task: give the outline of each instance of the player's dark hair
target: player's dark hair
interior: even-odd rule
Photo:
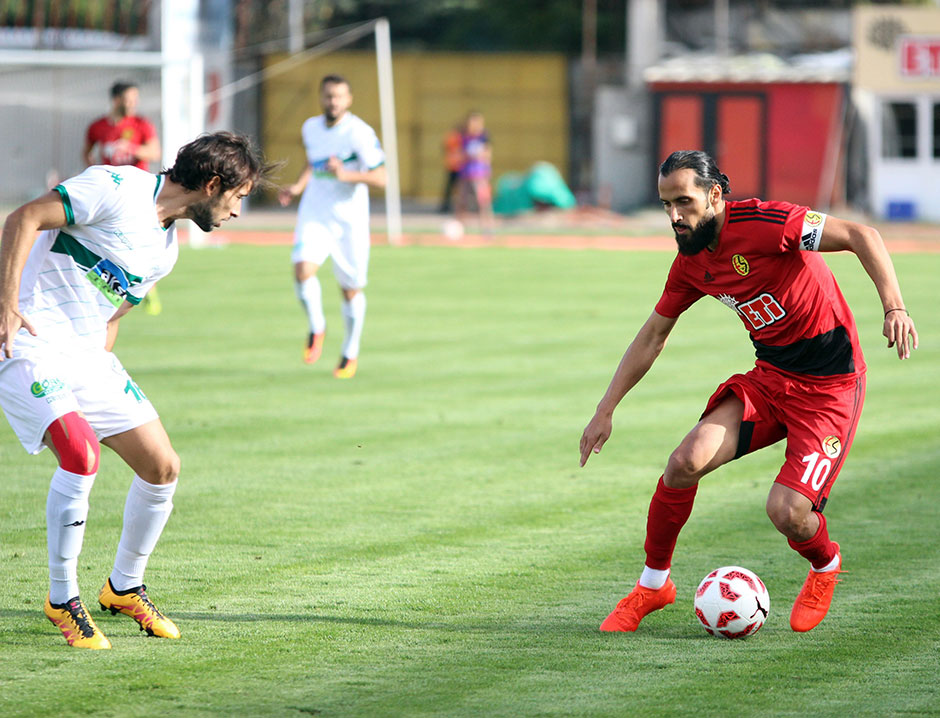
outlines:
[[[321,91],[327,84],[344,84],[351,90],[351,85],[345,77],[337,74],[328,74],[321,79],[319,87]]]
[[[261,153],[246,136],[226,131],[221,131],[203,135],[179,149],[174,166],[162,172],[168,179],[181,185],[188,190],[201,190],[215,175],[220,178],[223,192],[251,182],[253,191],[262,186],[270,185],[269,175],[280,165],[266,163]]]
[[[112,84],[110,91],[110,97],[113,99],[118,97],[129,89],[138,88],[138,86],[134,81],[120,80]]]
[[[665,177],[680,169],[692,169],[696,174],[695,185],[707,191],[715,184],[720,186],[723,194],[728,194],[730,190],[730,179],[720,171],[712,157],[703,151],[691,150],[675,151],[662,163],[659,169],[659,174]]]

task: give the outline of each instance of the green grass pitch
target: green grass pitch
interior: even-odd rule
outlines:
[[[720,303],[704,299],[682,318],[658,363],[617,411],[613,436],[603,452],[578,468],[578,440],[622,353],[659,296],[670,259],[668,253],[377,247],[373,254],[360,375],[344,383],[330,375],[342,338],[338,296],[329,268],[321,273],[329,325],[324,357],[314,368],[301,363],[305,324],[293,294],[287,248],[231,246],[183,253],[175,271],[160,287],[165,311],[155,318],[136,312],[124,320],[116,352],[158,409],[184,465],[173,515],[147,571],[149,593],[183,631],[180,641],[147,639],[127,617],[100,614],[94,599],[111,566],[130,472],[106,449],[97,478],[80,566],[82,593],[115,648],[107,653],[70,650],[40,610],[46,590],[44,506],[53,457],[27,457],[4,421],[0,427],[0,716],[325,716],[940,716],[940,524],[937,294],[940,255],[896,255],[895,262],[922,339],[912,361],[901,362],[884,346],[877,293],[853,256],[827,256],[855,312],[869,365],[868,398],[855,446],[826,509],[833,535],[842,545],[846,570],[829,617],[812,633],[796,635],[788,627],[789,609],[808,568],[767,520],[762,506],[783,452],[780,445],[730,464],[704,480],[690,521],[679,540],[673,574],[680,591],[676,605],[648,617],[635,635],[601,635],[596,627],[639,575],[647,503],[668,454],[694,422],[715,385],[752,365],[753,351],[739,321]],[[695,624],[691,595],[705,572],[733,562],[760,574],[772,595],[769,622],[745,642],[713,640]]]

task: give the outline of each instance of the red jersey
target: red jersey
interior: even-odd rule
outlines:
[[[661,315],[676,318],[703,295],[714,297],[735,311],[748,330],[756,351],[757,364],[810,377],[831,377],[862,374],[865,367],[853,316],[829,268],[817,250],[827,216],[790,203],[750,199],[742,201],[726,201],[725,218],[714,253],[706,249],[693,256],[677,255],[670,270],[664,291],[654,310]]]
[[[114,124],[109,116],[104,116],[93,122],[88,128],[86,138],[88,145],[99,145],[101,164],[112,165],[134,165],[143,170],[148,170],[148,162],[135,159],[134,151],[157,135],[155,128],[147,119],[137,116],[126,117]],[[122,149],[118,140],[125,140],[128,144]]]

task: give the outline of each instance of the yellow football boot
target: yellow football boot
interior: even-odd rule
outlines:
[[[77,648],[98,649],[108,649],[112,647],[110,641],[98,628],[88,613],[86,608],[80,598],[76,596],[63,604],[51,604],[48,594],[44,606],[44,614],[62,633],[69,645]]]
[[[335,368],[333,373],[335,378],[346,379],[352,378],[355,376],[357,368],[357,359],[350,359],[346,357],[342,357],[339,365]]]
[[[176,639],[180,637],[180,632],[176,625],[156,608],[147,594],[145,584],[120,593],[114,591],[109,578],[101,589],[98,598],[102,611],[110,610],[113,616],[120,612],[133,618],[139,625],[141,630],[146,632],[151,636]]]

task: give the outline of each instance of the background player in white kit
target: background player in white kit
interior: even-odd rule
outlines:
[[[143,585],[144,569],[171,512],[180,464],[153,406],[111,351],[117,336],[118,323],[175,264],[178,254],[174,220],[188,217],[206,232],[239,214],[242,200],[271,171],[245,137],[223,132],[202,136],[180,149],[174,167],[157,176],[134,166],[93,166],[12,212],[5,221],[0,248],[0,403],[24,449],[37,454],[47,445],[57,457],[46,506],[50,586],[43,612],[60,629],[70,646],[97,649],[112,647],[94,623],[78,594],[77,563],[88,513],[88,499],[98,467],[101,442],[112,449],[136,472],[125,503],[123,528],[112,572],[97,596],[102,609],[129,615],[152,636],[179,638],[178,627],[155,608]]]
[[[373,129],[359,118],[348,111],[353,101],[349,83],[339,75],[327,75],[320,81],[320,102],[324,114],[306,119],[300,130],[308,162],[295,183],[283,189],[278,196],[283,207],[301,193],[292,257],[297,295],[308,317],[309,331],[304,357],[307,363],[314,363],[321,355],[326,323],[323,311],[321,287],[316,273],[327,257],[332,257],[334,272],[343,295],[342,310],[346,332],[339,363],[333,374],[340,379],[355,376],[367,301],[362,290],[366,286],[370,244],[368,187],[384,188],[386,181],[383,151]]]

